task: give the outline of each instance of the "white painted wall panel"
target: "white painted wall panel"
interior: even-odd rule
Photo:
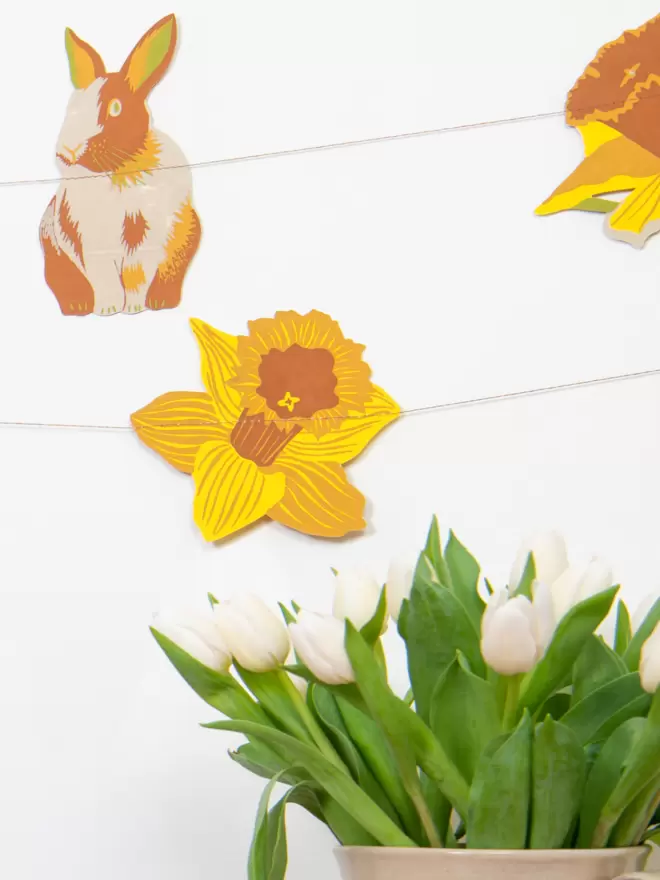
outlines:
[[[387,430],[348,471],[369,500],[370,527],[364,537],[344,542],[315,541],[267,522],[221,547],[206,546],[191,522],[192,483],[146,450],[128,430],[0,428],[0,826],[0,875],[15,880],[242,878],[261,783],[228,761],[224,751],[240,739],[198,729],[214,713],[187,690],[148,636],[150,614],[164,603],[250,587],[271,601],[292,596],[313,608],[330,606],[330,566],[371,565],[383,576],[390,555],[418,549],[433,511],[473,549],[495,581],[504,580],[521,533],[543,525],[562,528],[575,555],[609,557],[632,604],[659,585],[656,555],[660,485],[660,378],[648,378],[514,401],[404,417]],[[605,238],[595,214],[534,218],[533,209],[580,160],[579,138],[553,119],[196,170],[195,199],[204,227],[203,244],[186,281],[182,307],[169,313],[65,321],[44,282],[36,227],[55,186],[48,183],[0,188],[0,233],[4,255],[0,420],[127,426],[129,413],[166,390],[200,388],[198,353],[186,319],[195,315],[233,334],[279,308],[326,310],[366,349],[375,377],[405,409],[660,366],[660,239],[639,252]],[[541,10],[521,2],[299,2],[189,3],[180,9],[182,45],[175,66],[152,100],[156,123],[176,138],[194,162],[558,110],[568,89],[600,44],[660,11],[651,2],[557,2]],[[68,24],[118,66],[143,30],[168,11],[158,4],[117,2],[108,21],[100,7],[69,0],[62,7],[40,2],[15,7],[5,57],[4,117],[18,123],[19,135],[0,142],[4,179],[53,177],[52,149],[69,89],[61,31]],[[294,808],[290,817],[291,880],[336,880],[329,835]]]

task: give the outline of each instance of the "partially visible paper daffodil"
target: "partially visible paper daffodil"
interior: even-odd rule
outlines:
[[[201,350],[202,378],[207,392],[168,392],[133,414],[130,419],[141,440],[181,472],[192,474],[195,482],[194,519],[208,542],[225,538],[266,516],[298,531],[317,536],[339,537],[364,528],[364,496],[348,481],[343,465],[356,457],[380,431],[400,415],[400,407],[380,388],[370,382],[371,369],[362,359],[364,347],[344,337],[337,322],[315,310],[303,316],[291,311],[250,322],[248,336],[233,337],[197,319],[190,321]]]
[[[606,213],[605,233],[613,238],[641,248],[649,237],[660,229],[660,16],[656,16],[638,29],[624,32],[621,37],[601,48],[569,93],[566,106],[566,122],[577,129],[583,137],[585,159],[536,210],[537,214],[544,215],[572,209]],[[620,202],[600,197],[613,193],[628,193]]]

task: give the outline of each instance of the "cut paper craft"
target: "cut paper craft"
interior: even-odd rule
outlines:
[[[74,90],[56,146],[56,159],[63,181],[41,220],[40,237],[44,255],[46,280],[64,315],[109,315],[175,308],[180,302],[184,276],[200,242],[201,227],[192,203],[192,176],[183,153],[170,137],[152,128],[145,100],[170,66],[177,42],[177,24],[173,14],[157,22],[139,41],[118,73],[108,73],[99,54],[68,28],[65,32],[65,43]]]
[[[660,229],[660,16],[656,16],[638,29],[624,32],[622,36],[601,48],[569,93],[566,108],[566,122],[577,129],[583,137],[585,159],[535,212],[540,216],[570,209],[605,213],[605,231],[608,236],[641,248],[647,239]],[[621,201],[599,198],[612,193],[628,193]]]
[[[197,319],[190,321],[201,351],[202,377],[207,392],[169,392],[130,416],[139,438],[178,470],[193,476],[195,484],[194,518],[206,541],[222,540],[266,516],[309,536],[339,537],[364,529],[364,497],[348,481],[343,465],[355,458],[402,411],[383,389],[371,383],[371,368],[361,359],[365,347],[345,338],[337,322],[317,310],[302,316],[290,310],[248,323],[248,336],[231,336]]]

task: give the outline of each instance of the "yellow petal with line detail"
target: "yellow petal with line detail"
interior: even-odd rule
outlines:
[[[131,415],[131,422],[141,440],[181,472],[192,474],[196,456],[202,445],[210,441],[225,439],[228,435],[228,427],[220,424],[211,396],[203,392],[170,392],[159,397],[146,406]]]
[[[227,537],[253,523],[269,512],[282,498],[285,492],[285,475],[277,470],[268,472],[260,468],[253,462],[240,456],[227,441],[204,444],[198,453],[193,474],[196,486],[194,505],[194,518],[206,541],[215,541]]]
[[[191,319],[190,323],[200,348],[202,364],[202,379],[215,404],[221,421],[234,422],[241,413],[240,393],[227,385],[228,380],[235,377],[238,364],[237,348],[238,342],[236,337],[218,330],[198,319]]]
[[[582,162],[560,185],[547,200],[537,207],[535,213],[539,215],[545,215],[573,209],[580,209],[580,204],[590,199],[604,194],[646,188],[660,172],[660,158],[620,134],[602,142],[591,151]]]
[[[350,415],[344,421],[339,430],[317,437],[311,433],[303,431],[292,439],[283,454],[283,459],[320,460],[343,464],[350,461],[359,455],[378,433],[398,417],[401,412],[399,405],[382,389],[374,385],[372,395],[365,405],[365,413]]]
[[[606,231],[609,236],[618,240],[623,241],[640,248],[649,237],[660,230],[660,169],[657,175],[647,180],[630,194],[607,218]]]
[[[321,537],[340,537],[364,529],[366,524],[363,516],[365,500],[359,491],[350,484],[341,465],[331,462],[300,461],[295,462],[283,456],[272,469],[282,472],[286,479],[286,489],[281,501],[268,512],[269,517],[286,526],[309,535]]]

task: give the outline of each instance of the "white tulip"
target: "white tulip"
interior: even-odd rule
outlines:
[[[285,626],[260,598],[250,594],[240,594],[229,601],[221,602],[214,606],[214,612],[219,630],[229,651],[237,662],[245,669],[256,672],[264,672],[281,666],[285,661],[290,649],[289,637]]]
[[[637,631],[643,622],[655,603],[660,598],[660,594],[656,592],[648,594],[642,599],[632,616],[631,621],[631,628],[633,633]]]
[[[334,577],[335,589],[333,607],[333,615],[340,620],[350,620],[354,627],[359,630],[372,619],[376,612],[381,592],[381,587],[376,579],[372,576],[355,571],[350,571],[345,573],[339,573]]]
[[[509,585],[511,592],[516,590],[522,579],[529,554],[533,553],[536,578],[547,584],[552,584],[568,566],[568,560],[566,547],[564,539],[558,532],[550,531],[535,534],[524,540],[520,547],[510,574]]]
[[[657,624],[651,635],[642,646],[640,657],[640,663],[639,672],[641,684],[645,691],[651,693],[655,693],[660,683],[660,624]]]
[[[387,577],[386,588],[386,593],[388,612],[392,619],[397,622],[403,600],[409,598],[412,586],[414,573],[413,568],[398,560],[394,560],[390,564]]]
[[[167,638],[192,657],[214,671],[227,673],[233,660],[223,641],[213,613],[209,608],[206,613],[190,609],[182,609],[174,611],[162,611],[154,616],[153,628]]]
[[[556,627],[557,619],[554,610],[552,594],[550,588],[545,584],[539,581],[534,581],[531,589],[534,614],[534,628],[535,638],[540,655],[543,656],[553,637]]]
[[[293,673],[288,673],[289,678],[295,687],[302,696],[305,697],[308,689],[308,683],[306,679]],[[292,647],[286,661],[286,666],[294,666],[298,661]]]
[[[356,680],[344,645],[345,631],[345,623],[333,616],[301,611],[296,622],[289,625],[289,630],[295,650],[300,659],[316,678],[327,684],[334,685],[346,684]]]
[[[525,596],[516,596],[510,599],[507,590],[496,591],[489,598],[482,620],[481,649],[482,655],[488,665],[501,675],[511,676],[527,672],[532,669],[544,653],[552,619],[549,610],[550,601],[546,594],[546,588],[539,584],[536,588],[537,600],[534,604]]]
[[[560,620],[574,605],[604,590],[613,585],[612,571],[609,565],[599,558],[593,558],[586,566],[570,565],[551,585],[551,589],[556,619]]]

